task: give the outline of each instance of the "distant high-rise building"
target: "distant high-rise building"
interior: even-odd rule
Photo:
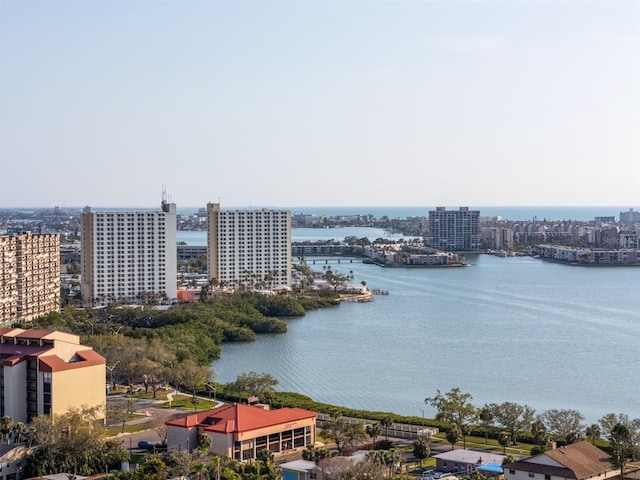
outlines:
[[[16,235],[0,235],[0,323],[15,321],[28,321],[51,312],[60,311],[60,243],[58,234],[49,234],[35,235],[29,232]]]
[[[631,208],[626,212],[620,212],[620,223],[627,224],[631,224],[640,223],[640,211],[635,211]]]
[[[90,207],[86,207],[81,216],[81,285],[83,302],[106,304],[116,300],[146,302],[152,300],[170,300],[177,297],[176,213],[176,204],[163,202],[160,210],[94,212]]]
[[[459,210],[446,210],[445,207],[437,207],[436,210],[429,211],[429,217],[428,221],[429,229],[429,245],[434,248],[446,251],[473,251],[479,249],[480,239],[479,222],[480,212],[476,210],[469,210],[468,207],[460,207]]]
[[[208,229],[207,241],[208,263],[208,277],[228,286],[252,289],[274,289],[291,286],[291,215],[289,211],[271,210],[221,210],[219,203],[208,203],[207,207]]]
[[[605,224],[610,224],[615,223],[615,220],[614,216],[596,216],[598,217],[594,217],[594,223],[598,226]]]

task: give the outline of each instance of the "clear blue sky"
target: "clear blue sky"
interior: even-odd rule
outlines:
[[[343,1],[226,1],[0,1],[0,206],[158,206],[163,184],[178,206],[201,206],[220,198],[224,206],[529,205],[640,205],[640,1]]]

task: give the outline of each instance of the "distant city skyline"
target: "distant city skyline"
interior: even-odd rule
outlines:
[[[570,1],[260,2],[76,2],[25,2],[0,0],[0,208],[64,206],[158,207],[164,184],[172,202],[189,208],[220,201],[223,207],[338,206],[625,206],[638,209],[640,196],[640,1]]]

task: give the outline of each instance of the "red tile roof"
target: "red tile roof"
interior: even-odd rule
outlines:
[[[69,370],[91,366],[106,364],[106,359],[93,350],[88,349],[76,352],[75,355],[79,360],[67,362],[55,355],[39,356],[40,366],[40,371],[47,372],[56,372]]]
[[[315,418],[317,413],[299,408],[284,408],[273,410],[266,410],[259,407],[240,404],[231,404],[224,406],[189,415],[169,421],[166,425],[187,428],[202,426],[205,430],[228,434],[235,432],[239,433],[298,421],[306,419]]]

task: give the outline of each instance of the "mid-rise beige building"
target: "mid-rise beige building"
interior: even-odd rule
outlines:
[[[271,210],[220,210],[220,204],[209,203],[207,207],[208,227],[207,241],[208,267],[208,275],[210,279],[215,279],[227,286],[248,289],[283,289],[291,286],[291,215],[289,211]]]
[[[80,344],[79,336],[56,331],[5,328],[0,330],[0,359],[2,363],[0,370],[0,416],[8,415],[16,422],[28,422],[34,417],[41,414],[62,414],[72,408],[97,407],[103,419],[106,405],[106,390],[105,386],[106,362],[104,358],[89,347]]]
[[[60,311],[60,247],[59,234],[33,234],[29,231],[18,235],[0,235],[0,324],[15,321],[29,321],[53,311]]]

